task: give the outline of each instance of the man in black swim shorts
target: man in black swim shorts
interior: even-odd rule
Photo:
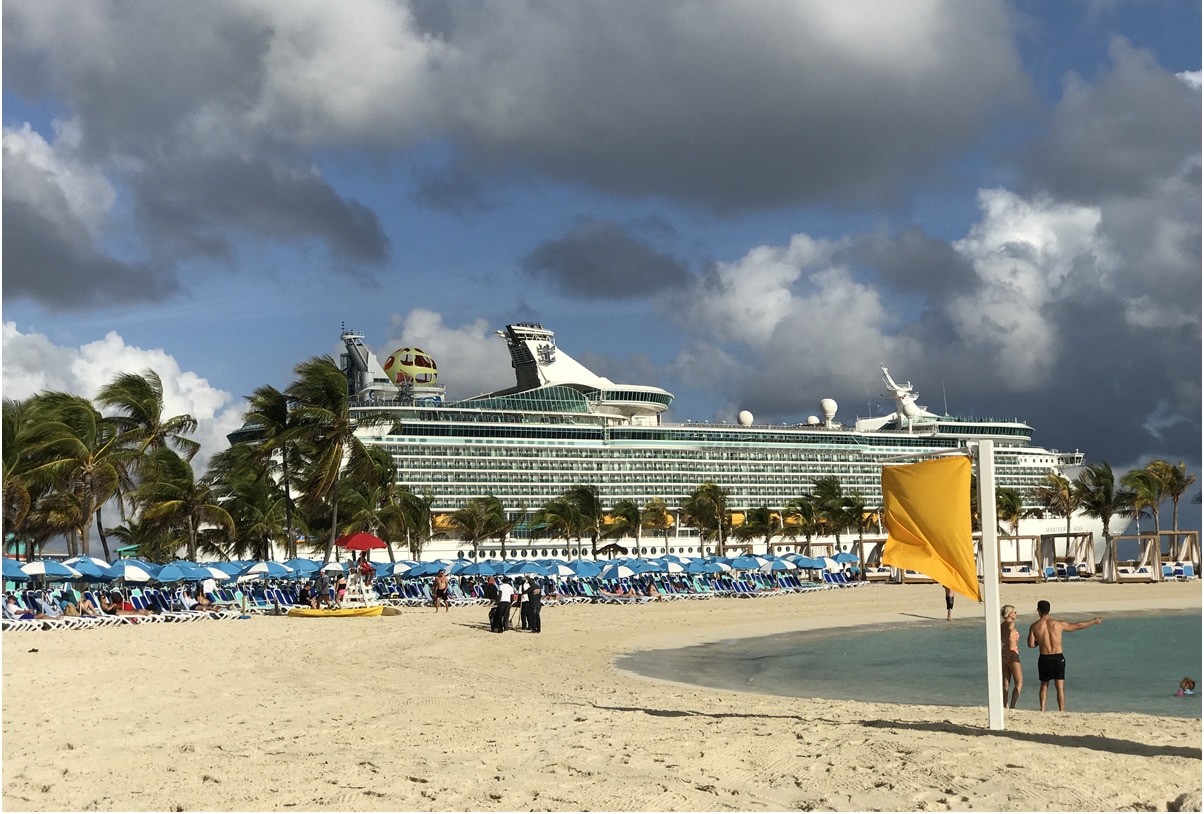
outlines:
[[[433,590],[434,609],[437,614],[441,600],[447,613],[451,611],[448,599],[448,580],[444,569],[440,569],[434,579]]]
[[[1058,654],[1040,655],[1038,661],[1038,669],[1039,679],[1044,685],[1051,681],[1063,681],[1065,677],[1065,659],[1064,654]]]
[[[1074,631],[1102,623],[1102,617],[1097,617],[1087,622],[1070,623],[1057,620],[1050,616],[1051,605],[1047,600],[1039,600],[1037,607],[1039,619],[1030,626],[1027,643],[1029,648],[1039,647],[1038,671],[1040,683],[1039,699],[1041,711],[1045,711],[1048,687],[1051,680],[1055,685],[1059,711],[1065,711],[1064,683],[1065,669],[1065,659],[1062,649],[1062,632]]]

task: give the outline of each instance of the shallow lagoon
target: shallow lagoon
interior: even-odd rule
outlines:
[[[676,650],[643,651],[619,659],[618,667],[650,677],[705,686],[787,696],[920,704],[983,706],[987,703],[985,633],[982,620],[956,620],[804,632],[719,642]],[[1201,690],[1201,614],[1197,612],[1104,614],[1103,625],[1065,634],[1067,710],[1083,712],[1134,712],[1163,716],[1200,717],[1200,696],[1176,697],[1181,677],[1195,677]],[[1019,618],[1025,683],[1018,707],[1038,710],[1037,650],[1025,648],[1024,636],[1036,614]],[[1096,613],[1054,614],[1068,622],[1090,619]],[[1056,711],[1056,697],[1051,686],[1047,706]]]

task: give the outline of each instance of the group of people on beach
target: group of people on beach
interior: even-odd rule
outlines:
[[[500,633],[513,628],[512,611],[517,606],[521,629],[537,633],[542,633],[541,611],[543,598],[542,588],[538,580],[525,580],[520,576],[513,581],[506,575],[499,581],[491,575],[485,583],[485,596],[492,602],[489,614],[490,631]],[[439,606],[436,602],[436,613]]]
[[[1088,621],[1071,623],[1056,619],[1050,615],[1051,607],[1048,600],[1040,600],[1037,604],[1038,620],[1031,624],[1027,636],[1027,647],[1039,649],[1038,667],[1040,711],[1045,711],[1049,684],[1054,683],[1059,711],[1065,711],[1064,679],[1066,662],[1062,646],[1062,634],[1100,624],[1104,620],[1098,616]],[[1023,673],[1019,651],[1020,632],[1016,625],[1017,611],[1014,605],[1003,605],[1000,611],[1001,625],[1003,684],[1003,697],[1005,706],[1015,709],[1023,686]],[[1009,686],[1011,695],[1009,704]]]

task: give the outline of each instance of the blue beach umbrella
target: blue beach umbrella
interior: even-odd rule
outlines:
[[[734,570],[757,570],[768,561],[763,558],[746,555],[742,555],[731,559],[730,564]]]
[[[544,560],[540,563],[545,566],[553,576],[575,576],[579,573],[569,564],[560,560]]]
[[[799,566],[793,562],[785,559],[773,559],[761,566],[760,571],[765,572],[797,570]]]
[[[510,575],[529,575],[548,576],[552,574],[549,569],[533,561],[526,561],[516,563],[510,566],[505,570],[505,574]]]
[[[231,577],[236,577],[238,573],[254,561],[246,560],[244,561],[216,562],[211,565],[216,568],[224,572]]]
[[[55,560],[40,560],[38,561],[25,563],[20,566],[22,571],[31,577],[40,577],[48,581],[63,581],[80,579],[80,572]]]
[[[700,560],[693,560],[686,565],[686,572],[690,574],[699,574],[722,573],[724,570],[720,564],[713,562],[708,562]]]
[[[459,571],[459,575],[472,576],[492,576],[500,573],[499,565],[490,561],[480,561],[464,567]]]
[[[165,584],[175,583],[198,579],[194,575],[194,566],[169,564],[164,566],[154,577],[154,581]]]
[[[600,575],[602,579],[611,580],[615,580],[632,577],[641,572],[626,564],[618,563],[609,565],[603,568]]]
[[[270,578],[277,579],[295,576],[296,572],[290,567],[274,561],[256,561],[242,569],[237,576],[239,581]]]
[[[5,557],[3,560],[3,579],[16,582],[26,582],[31,578],[21,568],[21,564],[17,561],[13,559]]]
[[[321,567],[321,563],[311,559],[301,558],[293,558],[284,562],[285,565],[302,575],[307,575],[316,571]]]
[[[851,552],[840,552],[835,555],[834,560],[838,563],[844,563],[859,562],[859,557]]]
[[[148,563],[131,559],[121,559],[111,565],[104,573],[115,580],[121,580],[129,582],[150,582],[158,572],[158,568]]]
[[[101,567],[95,563],[102,561],[91,558],[75,558],[74,562],[67,560],[63,564],[73,568],[79,572],[83,581],[92,582],[107,582],[113,579],[107,575],[108,563]]]
[[[76,556],[63,561],[64,564],[79,570],[79,564],[84,563],[89,563],[102,571],[110,567],[110,563],[100,558],[88,556]]]
[[[603,567],[598,563],[588,560],[578,559],[570,562],[569,564],[576,572],[578,577],[585,578],[590,578],[599,576]]]
[[[439,570],[446,570],[448,565],[440,561],[433,561],[419,563],[408,570],[401,576],[408,578],[413,578],[436,575]]]

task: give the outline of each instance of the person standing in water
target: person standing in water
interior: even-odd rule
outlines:
[[[1062,633],[1079,630],[1102,623],[1102,617],[1096,617],[1086,622],[1070,623],[1058,620],[1050,616],[1051,605],[1047,600],[1040,600],[1037,605],[1039,619],[1030,626],[1027,641],[1028,648],[1039,647],[1038,669],[1040,684],[1039,698],[1041,711],[1045,711],[1048,685],[1052,680],[1055,684],[1059,712],[1065,710],[1064,688],[1065,660],[1062,648]]]
[[[1015,624],[1017,612],[1013,605],[1004,605],[1001,609],[1001,633],[1004,705],[1008,706],[1008,693],[1009,683],[1013,684],[1011,697],[1010,708],[1015,710],[1023,685],[1023,673],[1018,648],[1020,634]]]

